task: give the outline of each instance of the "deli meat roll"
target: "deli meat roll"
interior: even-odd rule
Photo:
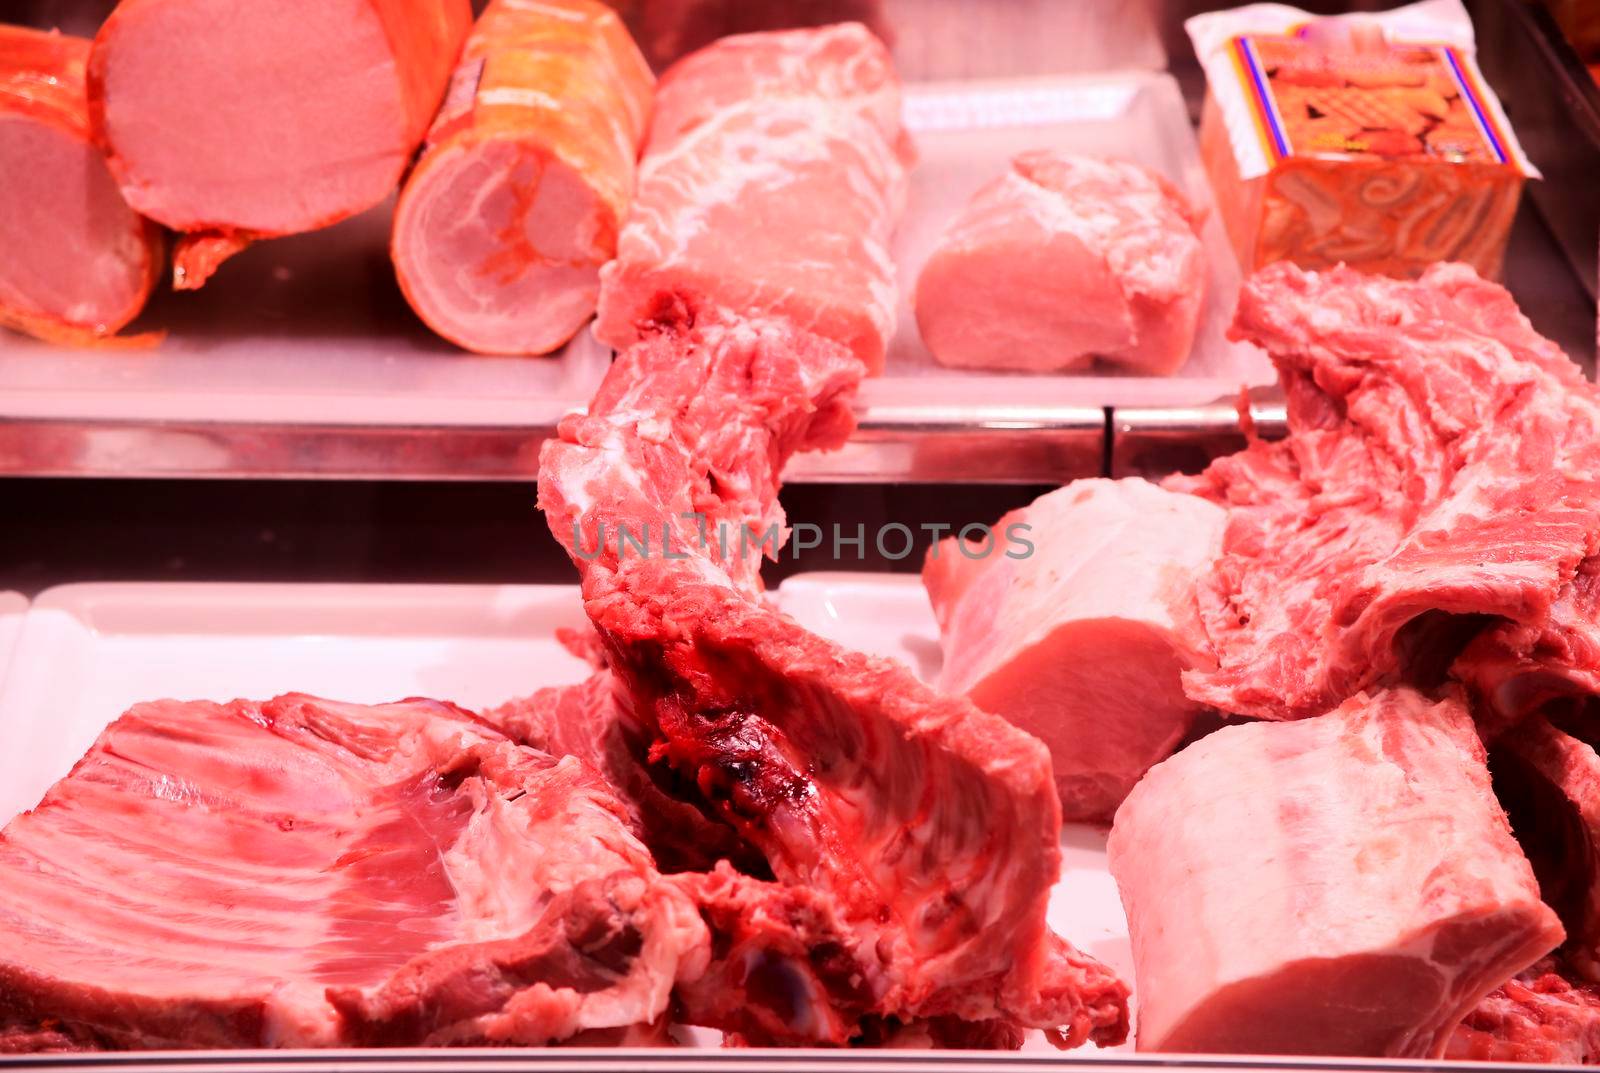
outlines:
[[[471,21],[469,0],[122,0],[96,36],[89,70],[91,102],[112,169],[130,205],[185,235],[176,252],[175,284],[198,287],[223,259],[256,238],[304,232],[329,225],[375,206],[393,190],[434,117]]]
[[[564,345],[593,314],[598,300],[600,267],[612,258],[633,190],[636,159],[651,105],[653,76],[615,11],[595,0],[494,0],[475,26],[426,149],[399,199],[393,233],[393,256],[400,283],[413,308],[437,333],[472,351],[540,355]]]
[[[153,287],[162,257],[160,230],[128,207],[92,138],[85,79],[90,43],[82,38],[0,25],[0,237],[0,324],[49,340],[82,341],[114,333],[140,313]]]

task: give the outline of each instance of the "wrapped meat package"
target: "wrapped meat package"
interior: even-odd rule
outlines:
[[[1473,25],[1458,0],[1426,0],[1387,13],[1316,19],[1290,6],[1260,5],[1196,16],[1185,23],[1209,82],[1201,129],[1201,150],[1227,229],[1245,272],[1280,259],[1316,270],[1340,263],[1398,277],[1415,277],[1435,261],[1464,261],[1489,278],[1498,274],[1524,178],[1538,178],[1475,64]]]

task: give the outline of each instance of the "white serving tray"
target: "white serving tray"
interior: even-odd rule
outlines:
[[[907,86],[904,109],[919,155],[894,249],[900,296],[896,333],[891,342],[885,376],[862,393],[869,412],[878,399],[902,401],[915,397],[954,398],[977,404],[1004,400],[1115,407],[1197,405],[1236,394],[1241,387],[1274,382],[1271,364],[1257,347],[1225,339],[1241,283],[1238,266],[1217,212],[1182,94],[1172,76],[1163,72],[1131,71],[1080,77],[948,82]],[[1201,236],[1209,271],[1207,300],[1190,360],[1171,377],[1131,376],[1108,368],[1085,374],[987,373],[938,366],[919,337],[911,302],[917,277],[945,227],[977,190],[1003,173],[1012,157],[1034,148],[1129,159],[1162,174],[1208,215]]]
[[[108,723],[136,702],[161,698],[225,700],[297,691],[368,704],[420,695],[483,708],[546,686],[580,681],[589,669],[556,641],[556,629],[584,624],[577,586],[460,586],[128,583],[67,585],[39,594],[26,614],[11,671],[0,685],[0,824],[37,803],[49,785],[67,773]],[[937,674],[940,657],[931,611],[916,576],[827,573],[791,577],[774,593],[777,604],[814,631],[862,650],[899,659],[925,678]],[[1050,922],[1062,935],[1132,979],[1125,920],[1104,860],[1104,834],[1074,825],[1063,834],[1064,872],[1050,902]],[[1048,1047],[1039,1037],[1029,1047]]]

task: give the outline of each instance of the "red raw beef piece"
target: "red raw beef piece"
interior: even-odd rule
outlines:
[[[1277,366],[1288,400],[1289,436],[1218,460],[1200,477],[1172,479],[1169,486],[1208,496],[1231,510],[1222,555],[1201,588],[1202,611],[1220,666],[1186,674],[1189,695],[1227,712],[1277,719],[1317,715],[1367,685],[1403,678],[1427,685],[1443,677],[1452,658],[1486,623],[1504,619],[1537,634],[1561,627],[1561,604],[1583,602],[1573,588],[1580,566],[1600,546],[1600,400],[1575,365],[1532,329],[1505,291],[1460,265],[1436,265],[1415,282],[1368,276],[1343,268],[1318,273],[1276,263],[1256,274],[1242,292],[1234,334],[1264,346]],[[1587,660],[1589,651],[1574,638],[1574,655]]]
[[[0,1049],[266,1047],[544,1043],[634,1038],[635,1025],[662,1026],[674,983],[704,972],[709,952],[705,927],[690,900],[662,880],[611,790],[587,764],[517,746],[478,718],[449,705],[419,699],[367,708],[292,694],[262,703],[159,702],[137,706],[115,722],[37,808],[11,821],[0,840]]]
[[[717,324],[701,320],[667,327],[621,354],[586,414],[568,417],[541,455],[541,507],[582,574],[585,608],[601,634],[626,712],[658,738],[652,751],[698,785],[728,823],[764,854],[777,883],[739,894],[757,899],[772,930],[757,946],[782,954],[780,995],[747,985],[736,1008],[709,1003],[703,1018],[752,1042],[846,1042],[887,1017],[910,1022],[942,1018],[1047,1028],[1063,1043],[1118,1042],[1127,1031],[1126,988],[1107,968],[1061,944],[1044,923],[1049,890],[1058,877],[1060,813],[1047,752],[1038,741],[959,699],[939,696],[899,664],[842,650],[772,610],[760,597],[759,551],[737,547],[738,532],[781,531],[777,476],[792,451],[838,445],[851,428],[848,406],[862,369],[843,347],[780,322]],[[613,539],[618,527],[660,534],[670,522],[670,553],[641,554]],[[710,540],[700,541],[690,514],[705,518]],[[725,551],[716,537],[724,526],[735,538]]]

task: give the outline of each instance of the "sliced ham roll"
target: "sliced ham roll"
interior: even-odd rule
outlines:
[[[112,169],[129,203],[142,213],[185,233],[176,256],[175,284],[197,287],[221,260],[254,239],[322,228],[378,204],[395,187],[435,114],[471,21],[470,0],[122,0],[96,37],[89,70],[91,102]]]
[[[543,355],[566,343],[596,310],[600,267],[612,258],[631,195],[638,151],[650,110],[654,77],[616,13],[596,0],[495,0],[481,16],[467,43],[443,109],[430,134],[428,146],[401,194],[395,218],[392,247],[399,281],[414,310],[438,333],[470,351]]]
[[[91,44],[85,39],[0,25],[0,252],[0,323],[52,341],[81,342],[115,333],[141,311],[153,287],[162,255],[160,230],[128,207],[91,137],[84,71]]]

